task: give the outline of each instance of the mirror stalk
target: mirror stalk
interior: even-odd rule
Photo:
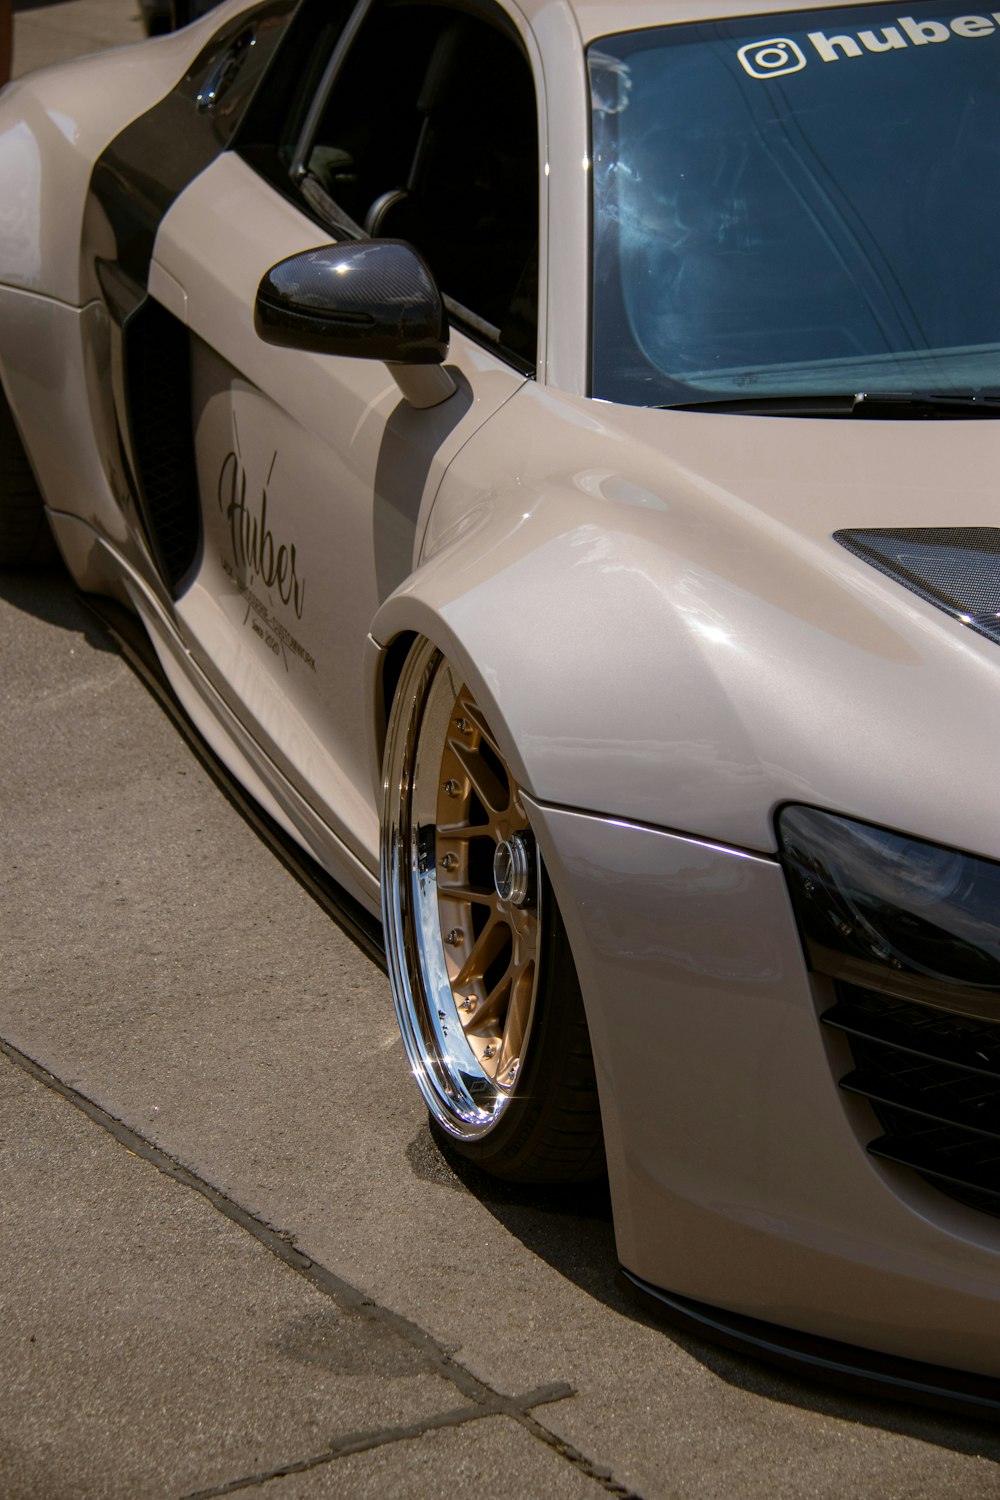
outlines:
[[[421,365],[386,362],[388,370],[395,380],[403,396],[410,405],[418,409],[427,409],[441,404],[457,391],[456,383],[443,365]]]

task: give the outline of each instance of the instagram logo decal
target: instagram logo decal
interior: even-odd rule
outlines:
[[[776,37],[747,44],[740,48],[737,55],[744,70],[755,79],[772,78],[797,72],[806,67],[806,57],[797,44],[791,39]]]

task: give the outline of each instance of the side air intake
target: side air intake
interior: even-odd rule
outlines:
[[[159,304],[150,299],[127,321],[124,335],[124,367],[132,454],[136,465],[140,507],[148,541],[164,580],[176,598],[197,557],[201,536],[196,467],[192,428],[190,342],[187,329]]]
[[[973,527],[969,528],[914,528],[843,530],[834,534],[835,539],[859,558],[977,632],[1000,644],[1000,528]]]

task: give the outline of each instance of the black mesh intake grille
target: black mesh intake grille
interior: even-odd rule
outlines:
[[[126,324],[124,336],[124,366],[131,446],[139,492],[139,502],[148,539],[162,576],[175,595],[195,562],[200,544],[200,517],[192,425],[190,345],[186,327],[150,298]]]
[[[839,1081],[842,1089],[867,1097],[884,1133],[867,1145],[871,1154],[911,1168],[944,1193],[981,1211],[1000,1216],[1000,999],[998,995],[996,1023],[924,1006],[845,984],[837,984],[837,1004],[822,1016],[823,1023],[846,1034],[856,1067]]]
[[[1000,643],[1000,528],[976,527],[972,528],[916,528],[845,530],[835,533],[835,540],[879,571],[993,641]]]

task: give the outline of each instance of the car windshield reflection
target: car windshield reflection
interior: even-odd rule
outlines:
[[[962,15],[949,22],[919,4],[904,15],[885,5],[670,27],[603,39],[591,48],[595,239],[594,394],[636,404],[682,404],[706,396],[797,396],[849,391],[975,392],[1000,385],[1000,304],[994,291],[994,249],[1000,229],[1000,28],[991,18]]]

